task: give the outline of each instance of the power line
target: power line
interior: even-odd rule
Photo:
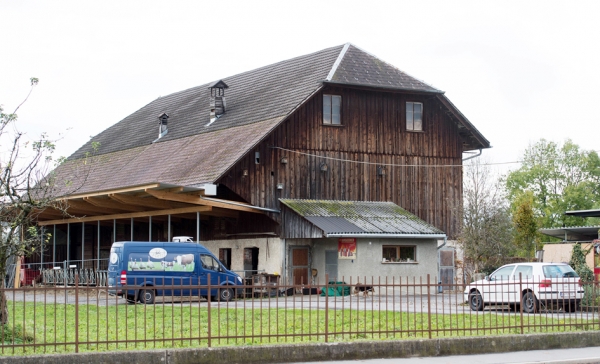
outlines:
[[[334,161],[338,161],[342,162],[359,164],[380,166],[403,167],[416,167],[437,168],[466,167],[470,166],[461,164],[457,165],[456,164],[446,165],[433,165],[411,164],[402,164],[382,163],[378,163],[363,161],[359,161],[347,159],[331,157],[323,156],[315,154],[305,152],[297,151],[275,146],[271,146],[272,149],[277,149],[288,152],[322,159]],[[513,161],[511,162],[487,163],[479,164],[485,166],[502,165],[513,164],[518,164],[522,161]]]

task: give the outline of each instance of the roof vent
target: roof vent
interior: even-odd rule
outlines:
[[[206,125],[208,126],[212,124],[216,120],[223,114],[225,113],[226,107],[226,102],[224,92],[225,89],[230,88],[221,80],[209,84],[210,96],[210,122]]]
[[[168,128],[167,126],[169,117],[167,113],[163,113],[158,117],[159,121],[159,130],[158,139],[159,139],[168,133]]]

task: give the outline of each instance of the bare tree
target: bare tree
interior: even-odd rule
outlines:
[[[506,258],[511,256],[514,250],[512,222],[508,205],[501,192],[502,190],[498,182],[493,179],[489,167],[483,164],[480,159],[475,159],[464,166],[463,193],[463,206],[460,212],[462,226],[458,239],[459,246],[463,249],[465,259],[464,266],[465,272],[469,277],[474,272],[479,272],[503,264]]]
[[[17,123],[17,111],[29,97],[39,80],[31,77],[31,88],[25,100],[11,113],[6,113],[0,105],[0,221],[1,225],[0,234],[0,270],[3,274],[0,285],[0,289],[5,287],[5,274],[9,258],[27,256],[40,252],[43,241],[49,239],[49,234],[44,234],[36,227],[37,215],[47,207],[59,207],[51,195],[51,185],[50,180],[44,178],[55,162],[51,159],[55,148],[55,141],[49,139],[47,134],[43,133],[35,140],[29,139],[27,135],[19,131]],[[8,314],[6,297],[3,290],[0,295],[0,323],[5,325],[8,321]]]

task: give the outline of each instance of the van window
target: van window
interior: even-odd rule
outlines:
[[[220,267],[219,263],[213,257],[209,255],[202,254],[200,257],[202,263],[202,267],[206,270],[208,270],[219,271],[219,267]]]

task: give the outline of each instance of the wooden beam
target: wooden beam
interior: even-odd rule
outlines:
[[[194,206],[190,207],[164,210],[159,210],[139,212],[94,216],[88,216],[80,218],[76,218],[57,220],[51,220],[38,222],[38,226],[44,226],[58,224],[74,223],[81,222],[100,221],[116,219],[121,219],[153,216],[182,214],[196,212],[208,212],[212,210],[212,207],[208,206]]]
[[[114,200],[124,204],[131,205],[154,208],[155,209],[168,209],[180,207],[186,207],[182,204],[178,203],[173,203],[163,200],[158,200],[153,197],[144,198],[142,197],[137,197],[129,195],[119,194],[109,194],[108,197]]]
[[[142,185],[127,187],[113,190],[109,190],[87,193],[70,195],[59,200],[69,200],[81,198],[85,197],[104,196],[111,194],[129,192],[138,191],[142,191],[149,188],[157,188],[161,186],[158,182],[153,184]]]
[[[87,202],[80,200],[70,200],[65,202],[67,206],[67,212],[73,214],[114,214],[119,213],[122,211],[111,209],[103,208],[92,205]]]
[[[84,197],[83,200],[95,206],[105,208],[109,208],[119,210],[132,211],[130,212],[139,211],[144,211],[148,210],[138,206],[132,206],[119,203],[113,200],[95,197]]]
[[[217,207],[225,209],[232,210],[242,211],[254,213],[263,213],[262,211],[249,207],[242,206],[238,205],[219,202],[212,201],[200,198],[195,196],[183,194],[179,194],[168,192],[161,190],[155,190],[147,189],[146,192],[151,195],[157,198],[165,200],[181,202],[199,205],[203,205],[208,206]]]

